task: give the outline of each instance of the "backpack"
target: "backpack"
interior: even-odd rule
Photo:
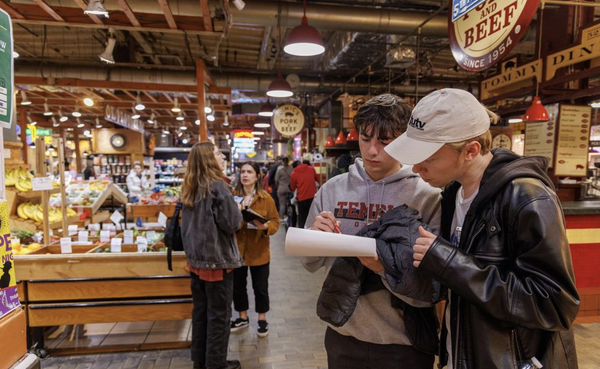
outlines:
[[[176,206],[173,216],[170,221],[165,231],[164,242],[167,247],[167,259],[168,269],[172,272],[172,251],[183,251],[183,244],[179,219],[179,215],[182,208],[182,203],[179,201]]]

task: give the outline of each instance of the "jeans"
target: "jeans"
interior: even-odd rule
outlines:
[[[230,331],[230,321],[232,312],[231,305],[233,294],[233,272],[228,273],[224,272],[224,281],[212,282],[201,281],[196,274],[191,273],[191,288],[193,301],[192,320],[192,330],[191,359],[201,367],[216,368],[226,368],[226,364]]]
[[[345,336],[340,334],[328,327],[325,336],[325,346],[327,353],[329,369],[379,369],[384,368],[407,369],[432,369],[434,362],[434,355],[426,354],[417,350],[411,346],[391,344],[375,344],[361,341],[349,336]]]
[[[247,281],[248,267],[250,270],[255,299],[255,309],[257,313],[265,313],[269,311],[268,279],[270,271],[269,267],[270,265],[268,262],[267,264],[258,266],[244,266],[234,269],[234,290],[233,295],[234,309],[237,311],[247,311],[249,308],[249,303],[247,291]]]

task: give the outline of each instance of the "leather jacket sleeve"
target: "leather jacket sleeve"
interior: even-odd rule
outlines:
[[[495,206],[502,206],[502,222],[495,225],[498,233],[490,232],[490,220],[475,222],[474,233],[465,234],[468,253],[452,245],[441,237],[436,239],[423,259],[420,268],[461,297],[496,319],[508,325],[515,325],[533,329],[555,331],[568,329],[577,315],[579,303],[579,297],[576,289],[569,248],[561,210],[555,197],[549,193],[545,196],[537,196],[522,203],[510,201]],[[501,241],[495,241],[493,237],[502,237]]]

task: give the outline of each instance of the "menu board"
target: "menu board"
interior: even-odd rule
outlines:
[[[553,168],[554,158],[555,134],[555,130],[556,124],[552,121],[547,122],[527,123],[525,132],[524,155],[533,155],[545,157],[549,159],[549,167]]]
[[[558,140],[556,152],[555,171],[555,176],[585,177],[587,173],[589,142],[591,119],[591,106],[560,105],[560,109],[558,129]]]

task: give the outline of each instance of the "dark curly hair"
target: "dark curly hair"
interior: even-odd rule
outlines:
[[[383,141],[396,138],[406,131],[408,122],[412,112],[412,107],[406,102],[398,96],[391,94],[381,94],[370,99],[359,108],[353,119],[354,124],[359,134],[372,139],[374,133],[377,132],[378,139]]]

